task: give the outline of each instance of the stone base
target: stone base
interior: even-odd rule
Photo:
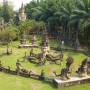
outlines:
[[[19,48],[28,48],[33,47],[38,48],[38,45],[32,45],[26,44],[22,44],[17,47]]]
[[[71,77],[71,78],[67,80],[55,79],[54,82],[57,87],[63,87],[68,86],[81,84],[88,83],[90,82],[90,76],[85,76],[87,77],[81,77],[83,78],[77,77]]]

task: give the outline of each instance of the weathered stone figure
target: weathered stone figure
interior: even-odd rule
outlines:
[[[27,56],[27,52],[25,52],[25,54],[23,58],[23,61],[24,63]]]
[[[40,58],[39,63],[41,65],[45,64],[46,59],[45,61],[46,55],[45,51],[44,53],[43,51],[42,54],[41,53],[39,60]]]
[[[66,67],[68,70],[68,72],[71,72],[70,68],[74,61],[72,57],[68,57],[66,60],[67,62],[66,63]]]
[[[63,61],[64,54],[61,52],[60,56],[60,60]]]
[[[6,54],[8,55],[12,54],[12,47],[10,50],[9,45],[8,43],[7,45]]]
[[[30,52],[30,56],[33,56],[34,52],[33,54],[33,48],[31,48]]]
[[[45,46],[49,46],[49,40],[47,34],[44,39],[45,44],[44,42]]]
[[[40,63],[43,64],[45,63],[45,59],[47,54],[48,54],[48,48],[45,42],[43,40],[43,46],[41,48],[42,52],[40,56]]]
[[[60,75],[62,80],[65,80],[70,79],[69,75],[68,68],[64,68],[61,70],[61,74]]]
[[[62,67],[61,72],[58,76],[55,71],[53,72],[55,75],[55,76],[59,77],[59,75],[61,80],[66,80],[70,79],[69,75],[68,68],[63,68]]]
[[[88,64],[88,60],[86,59],[84,59],[76,72],[77,72],[79,76],[84,77],[82,76],[87,76]]]
[[[16,70],[17,74],[19,74],[21,70],[21,64],[19,60],[17,60],[16,65]]]
[[[61,71],[61,75],[60,75],[62,80],[66,80],[71,78],[70,77],[71,72],[70,67],[73,63],[73,58],[71,57],[69,57],[65,60],[67,61],[66,64],[66,68],[63,68]]]
[[[34,33],[32,36],[32,45],[35,45],[36,41],[36,37]]]
[[[2,67],[2,62],[0,60],[0,72],[2,70],[3,66]]]
[[[56,75],[55,76],[58,76],[59,78],[59,75],[61,80],[66,80],[70,79],[70,73],[67,67],[66,68],[62,68],[61,71],[62,72],[58,75],[55,73],[57,72],[52,72]]]
[[[52,54],[47,54],[46,56],[47,60],[51,62],[52,63],[54,63],[58,65],[62,65],[61,64],[62,59],[60,55],[56,56],[50,55]]]
[[[90,76],[90,61],[88,61],[87,70],[87,72]]]
[[[25,31],[22,35],[21,33],[20,40],[20,44],[26,44],[26,40],[25,37],[26,39],[25,35]]]
[[[61,43],[61,49],[65,48],[64,47],[64,40],[62,40]]]
[[[49,52],[49,46],[47,40],[43,40],[42,46],[41,50],[42,50],[41,60],[43,60],[47,57],[46,56]]]
[[[43,36],[43,39],[42,44],[43,50],[47,51],[48,53],[50,49],[49,44],[49,40],[47,35],[46,32]]]
[[[41,72],[41,74],[39,78],[40,80],[44,80],[45,78],[45,73],[43,69]]]

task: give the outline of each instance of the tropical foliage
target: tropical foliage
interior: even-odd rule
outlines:
[[[90,0],[40,0],[34,1],[34,0],[32,1],[28,4],[26,6],[26,10],[28,19],[34,19],[38,21],[43,21],[47,24],[49,28],[48,31],[50,30],[50,34],[52,34],[56,37],[57,36],[61,36],[62,39],[68,43],[71,42],[73,46],[73,43],[76,48],[80,46],[81,39],[85,39],[87,34],[88,38],[86,39],[86,43],[89,42],[89,34],[86,33],[89,32],[90,34],[90,31],[88,31],[90,27]],[[80,43],[79,41],[80,39]],[[61,34],[58,34],[59,33]]]
[[[77,49],[80,45],[81,44],[85,44],[89,46],[90,42],[90,9],[90,0],[33,0],[25,6],[27,17],[27,21],[23,22],[20,22],[19,19],[19,13],[17,12],[13,13],[13,11],[10,5],[7,4],[2,7],[1,5],[0,8],[0,21],[2,21],[4,19],[5,22],[9,22],[12,18],[14,23],[14,24],[19,27],[18,33],[24,33],[24,31],[28,34],[33,31],[40,32],[45,29],[45,25],[48,31],[49,35],[51,35],[60,40],[64,40],[66,44],[72,45],[73,46]],[[15,14],[14,16],[13,18],[13,14]]]
[[[44,22],[41,22],[33,20],[27,20],[25,21],[20,23],[19,28],[19,34],[23,34],[24,33],[28,35],[29,35],[34,32],[39,32],[41,30],[43,30],[44,26]],[[41,31],[41,32],[42,32],[43,31]]]
[[[9,26],[4,29],[6,30],[0,31],[0,41],[5,44],[9,43],[13,40],[16,39],[16,31],[17,29],[11,26]]]

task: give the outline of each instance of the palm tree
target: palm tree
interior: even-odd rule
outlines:
[[[56,35],[54,36],[57,36],[58,29],[55,29],[55,27],[63,27],[64,35],[63,33],[64,37],[64,38],[66,41],[70,41],[71,44],[71,39],[73,38],[70,38],[74,35],[72,34],[73,30],[75,33],[75,37],[76,37],[74,42],[76,43],[74,45],[76,49],[80,46],[79,39],[79,33],[83,27],[83,29],[86,27],[90,25],[90,19],[89,21],[90,11],[90,0],[74,0],[76,1],[72,0],[40,0],[39,2],[35,1],[33,1],[29,4],[26,7],[27,12],[29,16],[27,17],[31,17],[29,18],[34,19],[38,21],[44,21],[46,23],[50,30],[50,35],[53,31],[54,35],[56,31]]]
[[[90,1],[88,0],[76,0],[76,9],[74,10],[72,15],[71,16],[71,21],[69,22],[73,23],[76,30],[75,29],[76,33],[76,38],[75,43],[76,41],[75,46],[75,47],[77,50],[80,45],[79,38],[79,33],[81,29],[82,26],[85,27],[86,27],[86,26],[85,22],[86,24],[87,22],[90,17]],[[89,23],[90,23],[90,22],[89,21]],[[82,24],[83,24],[84,25],[82,25]],[[87,24],[87,25],[88,25],[89,24]]]
[[[58,15],[60,19],[60,22],[62,22],[61,25],[63,27],[64,35],[64,40],[67,42],[69,42],[71,38],[71,30],[72,32],[71,27],[69,23],[70,19],[70,17],[72,14],[73,9],[75,8],[74,1],[72,3],[72,0],[68,1],[64,0],[61,2],[61,5],[60,10],[59,8],[55,14],[57,18]]]

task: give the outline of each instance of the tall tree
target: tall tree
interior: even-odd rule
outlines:
[[[13,16],[13,7],[9,4],[7,0],[4,0],[3,3],[3,17],[5,22],[9,22],[10,20]]]
[[[90,1],[88,0],[76,0],[76,9],[74,10],[72,15],[71,16],[71,22],[73,22],[73,23],[75,27],[74,27],[76,31],[76,47],[77,49],[80,44],[79,39],[79,34],[80,30],[84,28],[88,26],[89,25],[90,25],[89,19],[90,17]],[[82,28],[82,27],[83,27],[83,28]]]
[[[59,30],[55,28],[57,27],[64,27],[62,28],[63,30],[63,34],[65,37],[64,36],[65,43],[67,40],[67,42],[72,40],[74,43],[75,41],[74,45],[76,49],[80,46],[79,37],[81,32],[80,32],[82,29],[82,27],[85,31],[85,27],[86,27],[90,26],[90,0],[39,0],[39,3],[36,2],[38,1],[34,1],[30,2],[27,6],[26,4],[26,9],[28,16],[30,19],[34,19],[38,21],[44,21],[47,25],[49,27],[50,33],[53,33],[56,38],[57,36],[58,31],[62,32]]]

